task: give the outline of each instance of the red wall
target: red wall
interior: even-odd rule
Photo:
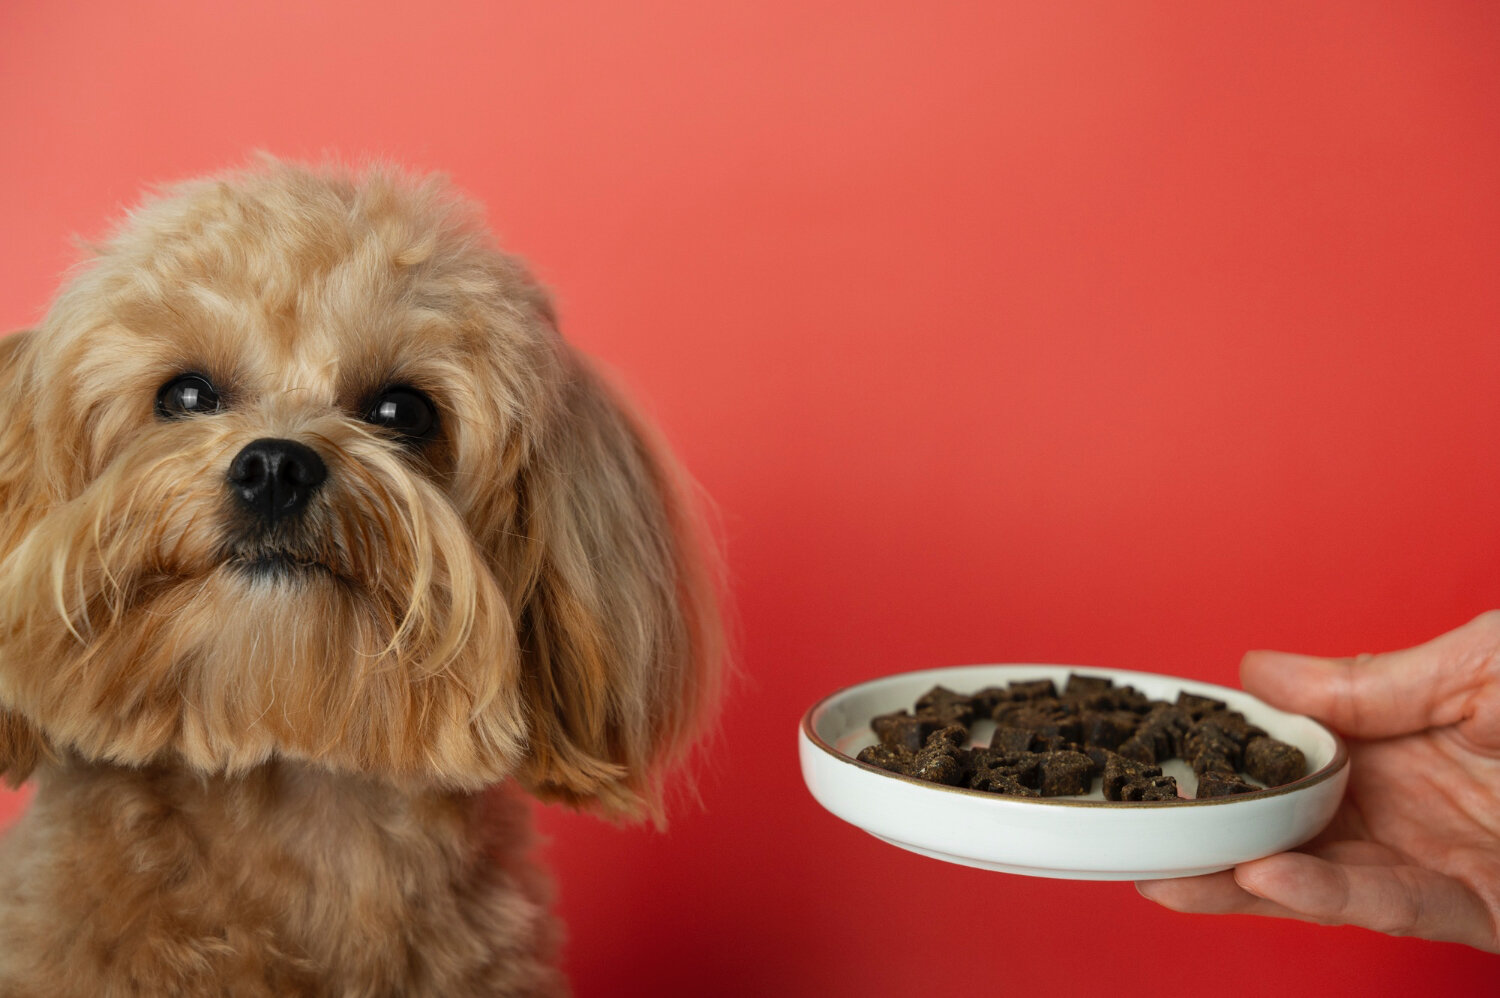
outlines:
[[[1187,995],[1208,975],[1221,995],[1475,994],[1494,987],[1500,960],[1470,950],[1341,929],[1173,914],[1139,899],[1129,885],[1040,881],[950,867],[895,851],[819,810],[800,785],[793,730],[808,703],[844,683],[911,668],[982,661],[1055,661],[1150,669],[1232,684],[1241,651],[1258,645],[1341,654],[1412,644],[1500,604],[1500,14],[1488,3],[1156,4],[670,2],[206,4],[8,1],[0,19],[0,328],[34,322],[72,257],[70,234],[92,235],[146,184],[239,163],[256,147],[289,157],[374,154],[449,173],[489,205],[497,230],[556,288],[567,331],[626,375],[720,505],[732,565],[743,668],[701,784],[703,807],[682,810],[666,835],[543,810],[579,995],[892,995],[1034,990]]]

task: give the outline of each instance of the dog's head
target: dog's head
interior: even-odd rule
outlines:
[[[673,465],[556,331],[548,301],[518,263],[494,249],[469,208],[440,185],[377,169],[358,175],[271,163],[237,174],[186,184],[142,206],[69,282],[39,328],[0,340],[0,768],[21,776],[41,751],[130,764],[170,761],[208,772],[237,772],[277,756],[348,770],[469,789],[515,775],[543,796],[630,811],[648,797],[657,763],[680,749],[711,692],[719,623],[700,533]]]

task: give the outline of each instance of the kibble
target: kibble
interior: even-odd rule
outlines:
[[[1175,778],[1162,772],[1160,763],[1178,757],[1189,763],[1197,777],[1196,797],[1209,798],[1251,793],[1270,786],[1284,785],[1305,776],[1308,763],[1300,749],[1275,739],[1217,699],[1183,692],[1172,702],[1151,699],[1129,685],[1117,686],[1107,677],[1072,674],[1059,692],[1053,680],[1032,680],[987,687],[969,696],[938,685],[917,699],[912,711],[903,710],[874,717],[870,727],[880,741],[859,752],[858,760],[881,769],[939,784],[1023,798],[1087,795],[1098,780],[1106,801],[1169,801],[1182,799]],[[973,746],[970,735],[976,720],[993,720],[996,726],[988,745]]]

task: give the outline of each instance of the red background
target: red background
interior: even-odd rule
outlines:
[[[257,147],[288,157],[373,154],[448,173],[488,205],[497,231],[556,289],[566,331],[623,373],[720,506],[736,595],[741,670],[701,785],[703,807],[682,809],[666,835],[539,808],[571,933],[567,961],[580,995],[878,995],[1031,991],[1187,995],[1211,972],[1215,994],[1343,995],[1490,992],[1500,960],[1465,948],[1299,924],[1177,915],[1141,900],[1129,885],[1038,881],[947,866],[896,851],[819,810],[800,785],[793,734],[804,707],[831,689],[878,674],[960,662],[1054,661],[1149,669],[1233,684],[1241,651],[1258,645],[1339,654],[1413,644],[1500,604],[1500,267],[1500,13],[1489,3],[754,3],[207,3],[7,0],[0,26],[0,328],[35,322],[72,257],[70,234],[95,235],[147,184],[238,164]]]

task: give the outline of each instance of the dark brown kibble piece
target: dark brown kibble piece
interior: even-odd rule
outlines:
[[[970,788],[987,792],[1009,796],[1035,798],[1041,796],[1037,790],[1023,784],[1011,775],[996,771],[985,771],[974,774],[969,783]]]
[[[1281,786],[1301,778],[1306,772],[1306,761],[1302,752],[1295,747],[1275,739],[1263,736],[1251,739],[1246,746],[1244,754],[1244,769],[1247,774],[1268,787]]]
[[[1034,747],[1035,735],[1030,729],[1005,725],[999,725],[996,730],[990,742],[991,748],[1007,752],[1024,752],[1029,751]]]
[[[1199,776],[1195,793],[1195,798],[1202,799],[1236,795],[1255,792],[1261,788],[1240,780],[1237,775],[1209,771]]]
[[[1215,723],[1223,730],[1243,746],[1251,739],[1257,737],[1264,737],[1268,734],[1257,726],[1250,724],[1244,716],[1238,712],[1230,711],[1211,716]]]
[[[1017,699],[1055,699],[1057,695],[1056,687],[1052,679],[1017,682],[1010,683],[1009,690],[1013,697]]]
[[[923,748],[917,753],[908,771],[908,775],[931,782],[954,786],[964,783],[969,776],[974,754],[962,746],[967,739],[967,730],[959,726],[951,726],[931,734]]]
[[[1134,687],[1129,685],[1115,687],[1108,695],[1108,701],[1107,705],[1109,709],[1127,711],[1136,714],[1145,714],[1153,706],[1162,701],[1154,701]]]
[[[1119,709],[1119,698],[1115,690],[1105,690],[1083,694],[1071,694],[1058,702],[1076,709],[1080,712],[1113,712]]]
[[[1097,711],[1084,713],[1081,717],[1082,744],[1110,749],[1115,749],[1131,736],[1139,719],[1134,714],[1118,711]]]
[[[1044,707],[1040,707],[1028,700],[1014,700],[1000,703],[991,716],[998,724],[1032,729],[1050,716]]]
[[[1163,775],[1159,767],[1145,764],[1117,755],[1109,755],[1106,760],[1103,770],[1103,792],[1106,800],[1117,800],[1128,799],[1122,796],[1125,786]]]
[[[1244,732],[1219,722],[1222,715],[1211,715],[1194,724],[1188,731],[1183,740],[1184,750],[1192,751],[1202,745],[1224,752],[1238,753],[1245,743]]]
[[[870,727],[883,744],[893,748],[903,748],[912,752],[919,750],[925,743],[928,736],[941,726],[932,718],[915,717],[905,711],[881,715],[872,719]]]
[[[970,698],[976,717],[990,717],[998,705],[1011,699],[1011,695],[1007,687],[991,686],[979,690]]]
[[[1206,751],[1194,756],[1190,763],[1192,770],[1200,777],[1207,773],[1215,773],[1231,776],[1237,776],[1238,768],[1228,757],[1211,751]]]
[[[1233,774],[1238,772],[1242,756],[1242,744],[1217,723],[1214,714],[1194,725],[1183,740],[1182,757],[1189,762],[1196,773],[1214,770]]]
[[[1175,778],[1168,776],[1157,776],[1128,783],[1122,790],[1122,801],[1170,801],[1179,799]]]
[[[1097,746],[1086,746],[1082,750],[1092,761],[1095,774],[1102,774],[1109,759],[1115,756],[1114,752],[1108,749]]]
[[[974,754],[973,764],[976,773],[994,773],[1008,776],[1028,787],[1034,788],[1038,786],[1038,769],[1041,756],[1031,752],[1006,753],[988,750]]]
[[[878,743],[861,750],[857,756],[858,761],[872,765],[887,771],[905,775],[909,770],[914,757],[913,753],[900,748],[894,748]]]
[[[969,732],[967,728],[961,725],[953,724],[933,732],[927,737],[925,745],[929,746],[942,741],[955,748],[961,748],[968,742]]]
[[[1184,709],[1196,720],[1213,713],[1227,710],[1227,704],[1219,700],[1182,691],[1177,695],[1176,704]]]
[[[1158,760],[1155,749],[1155,741],[1148,732],[1144,734],[1137,732],[1118,746],[1115,750],[1118,755],[1144,765],[1155,765]]]
[[[1066,743],[1080,743],[1082,739],[1082,718],[1075,713],[1061,708],[1054,704],[1045,704],[1035,701],[1024,701],[1019,703],[1003,705],[996,713],[997,723],[1009,727],[1023,728],[1033,732],[1038,739],[1054,739]]]
[[[945,751],[943,747],[926,748],[917,754],[907,774],[915,778],[944,785],[955,786],[963,782],[965,775],[964,769],[955,752]]]
[[[1251,739],[1257,737],[1264,737],[1267,733],[1262,729],[1249,723],[1243,715],[1236,711],[1225,711],[1211,716],[1212,721],[1233,738],[1243,747]]]
[[[1070,674],[1065,685],[1064,695],[1069,697],[1080,696],[1087,696],[1113,690],[1113,682],[1110,678],[1075,674]]]
[[[934,717],[943,726],[955,724],[967,726],[974,720],[974,706],[971,698],[939,685],[934,687],[916,701],[916,713],[920,716]]]
[[[1176,705],[1164,703],[1157,703],[1146,716],[1142,723],[1142,728],[1151,730],[1158,741],[1157,754],[1158,759],[1178,756],[1181,752],[1183,741],[1192,726],[1192,721],[1187,711]]]
[[[1038,735],[1045,739],[1056,738],[1065,743],[1080,744],[1084,741],[1082,721],[1082,717],[1075,715],[1060,715],[1052,718],[1037,728]]]
[[[1089,756],[1078,752],[1062,751],[1043,754],[1040,759],[1038,789],[1043,797],[1087,794],[1091,788],[1094,766]]]

